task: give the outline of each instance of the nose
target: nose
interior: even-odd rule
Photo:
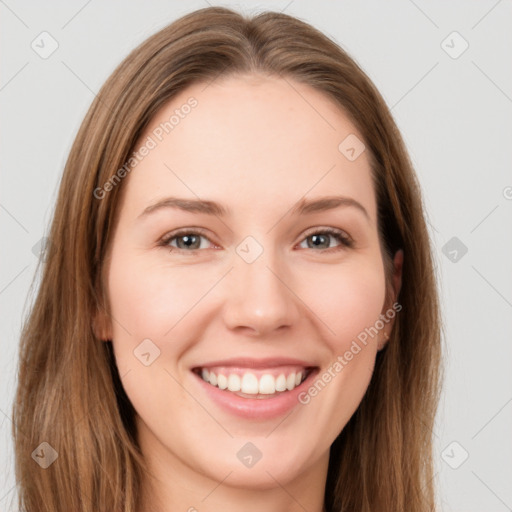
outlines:
[[[300,317],[299,300],[293,292],[288,274],[283,269],[283,265],[279,265],[274,258],[266,257],[267,250],[255,261],[248,263],[241,259],[235,260],[234,269],[228,274],[228,280],[225,284],[226,298],[223,311],[224,323],[230,329],[254,336],[266,336],[295,324]]]

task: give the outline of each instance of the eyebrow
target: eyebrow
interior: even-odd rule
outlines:
[[[175,197],[167,197],[145,208],[138,217],[143,217],[157,211],[168,208],[174,208],[193,213],[199,213],[223,217],[231,215],[231,211],[227,208],[216,202],[207,200],[179,198]],[[352,198],[344,196],[327,196],[314,199],[302,199],[293,206],[290,211],[294,216],[314,213],[331,210],[340,207],[352,207],[364,214],[368,221],[371,220],[369,214],[362,204]]]

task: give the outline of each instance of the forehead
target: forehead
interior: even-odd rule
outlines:
[[[209,198],[229,203],[231,210],[269,206],[279,201],[282,205],[295,203],[303,196],[343,194],[352,196],[364,204],[374,220],[376,211],[368,154],[364,150],[354,161],[342,153],[347,140],[362,145],[362,137],[345,113],[324,93],[288,78],[276,78],[257,75],[223,77],[212,82],[193,84],[162,107],[152,120],[135,149],[145,145],[153,147],[129,174],[127,196],[142,208],[149,201],[168,195]]]

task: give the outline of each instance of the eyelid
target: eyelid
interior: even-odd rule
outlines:
[[[207,234],[207,230],[197,227],[189,227],[185,228],[180,228],[176,230],[168,232],[159,239],[157,243],[158,246],[170,247],[169,244],[172,240],[180,236],[188,234],[196,234],[201,236],[209,241],[212,245],[216,245]],[[186,252],[193,252],[194,250],[187,251],[177,248],[172,247],[173,250],[181,251]],[[196,252],[198,249],[195,249]]]
[[[344,248],[347,249],[353,248],[355,244],[355,241],[346,231],[339,228],[329,227],[316,226],[305,231],[298,243],[301,243],[310,236],[314,234],[326,234],[339,239],[340,245],[317,251],[313,251],[316,252],[327,253],[336,251]]]
[[[350,235],[344,230],[337,228],[325,226],[326,227],[317,226],[306,230],[302,236],[301,241],[312,234],[324,233],[329,234],[335,234],[340,236],[348,241],[352,242],[354,241]]]
[[[319,250],[314,252],[322,252],[324,253],[339,250],[339,248],[352,248],[355,243],[354,239],[343,229],[325,226],[315,226],[305,231],[297,243],[299,244],[313,234],[327,234],[339,239],[340,244],[337,246]],[[182,235],[189,234],[194,234],[199,235],[208,240],[211,244],[216,245],[207,234],[207,229],[196,227],[185,227],[167,233],[161,237],[156,245],[170,248],[169,242]],[[172,247],[171,246],[172,251],[192,253],[203,250],[205,249],[194,249],[188,250]]]

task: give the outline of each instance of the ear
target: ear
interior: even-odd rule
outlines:
[[[92,320],[92,325],[93,331],[95,335],[99,340],[106,341],[112,340],[112,324],[108,313],[103,306],[99,306],[95,313]]]
[[[379,335],[378,348],[379,351],[384,348],[391,335],[396,315],[396,311],[393,307],[393,304],[395,304],[401,288],[402,282],[402,272],[404,256],[403,250],[399,249],[395,254],[393,261],[392,291],[391,296],[386,302],[381,313],[386,318],[384,327]],[[385,314],[391,309],[395,310],[395,314],[391,319],[389,313]]]

